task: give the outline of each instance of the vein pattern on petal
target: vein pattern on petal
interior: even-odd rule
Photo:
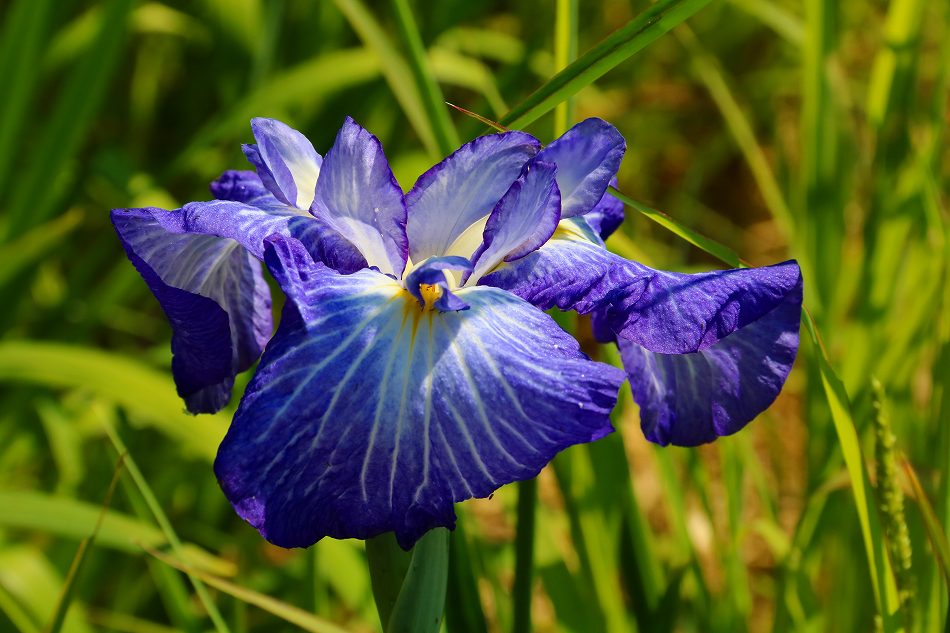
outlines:
[[[507,482],[533,477],[560,449],[596,439],[610,432],[609,414],[624,376],[620,370],[586,359],[576,342],[543,313],[506,292],[486,287],[464,288],[457,293],[472,308],[457,312],[422,311],[417,301],[396,282],[369,269],[345,277],[307,261],[307,255],[291,240],[275,238],[270,243],[266,262],[290,298],[284,318],[248,390],[215,462],[219,481],[240,514],[272,542],[285,546],[306,546],[325,536],[366,538],[391,529],[405,548],[433,526],[454,526],[453,503],[475,496],[484,497]]]

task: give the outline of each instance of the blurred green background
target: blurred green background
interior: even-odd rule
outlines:
[[[636,406],[624,386],[613,437],[565,452],[539,479],[534,571],[529,602],[536,631],[799,631],[948,630],[946,560],[939,557],[950,520],[950,293],[948,287],[947,147],[950,2],[914,0],[713,0],[695,16],[630,57],[526,129],[548,142],[565,122],[596,115],[615,124],[629,141],[618,189],[760,265],[796,257],[805,272],[807,306],[822,335],[830,367],[803,327],[800,359],[779,400],[744,432],[696,450],[654,448],[641,437]],[[304,131],[324,154],[346,114],[379,135],[404,189],[441,155],[451,125],[462,142],[488,130],[483,123],[446,108],[434,112],[412,71],[428,67],[448,101],[498,120],[569,61],[624,25],[651,5],[643,0],[483,2],[467,0],[368,2],[353,0],[0,0],[0,516],[0,631],[42,632],[70,604],[62,630],[80,632],[378,630],[362,543],[324,540],[306,552],[274,549],[233,514],[209,467],[230,415],[186,417],[170,376],[169,328],[149,291],[126,259],[107,219],[110,208],[154,205],[169,208],[209,196],[206,184],[225,169],[246,167],[239,143],[249,142],[251,116],[277,117]],[[453,535],[446,631],[512,631],[517,487],[508,485],[492,497],[460,505],[460,530]],[[626,223],[607,247],[652,266],[686,272],[721,266],[720,262],[630,207]],[[417,24],[427,65],[412,55],[412,26],[398,16],[407,8]],[[111,506],[94,543],[76,556],[108,497]],[[905,455],[921,487],[898,513],[900,491],[914,492],[901,455]],[[902,608],[889,618],[876,619],[875,596]],[[123,471],[110,499],[110,481],[126,448]]]

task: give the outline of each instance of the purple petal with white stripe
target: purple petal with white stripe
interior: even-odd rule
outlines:
[[[632,278],[622,294],[613,297],[610,308],[597,314],[600,334],[607,328],[616,336],[634,396],[641,409],[641,422],[646,438],[660,444],[697,445],[740,430],[774,401],[785,381],[797,354],[802,296],[802,278],[797,264],[792,261],[768,267],[720,271],[690,275],[658,271],[630,262],[627,269]]]
[[[181,226],[181,215],[150,207],[146,209],[117,209],[112,212],[112,221],[127,254],[154,294],[168,317],[172,327],[173,374],[179,393],[192,413],[215,412],[229,401],[235,375],[249,368],[258,358],[272,331],[269,290],[262,276],[260,263],[234,240],[206,235],[190,234]]]
[[[626,141],[615,127],[600,119],[591,118],[577,124],[542,150],[538,155],[538,159],[555,163],[558,168],[558,184],[562,200],[562,219],[590,212],[604,195],[609,182],[617,172],[626,149]]]
[[[257,145],[244,145],[243,150],[248,160],[254,165],[263,184],[277,199],[286,204],[301,209],[309,209],[313,201],[315,188],[321,171],[322,159],[305,136],[296,130],[277,120],[265,118],[254,118],[250,123]]]
[[[313,214],[357,248],[370,266],[377,267],[381,272],[399,277],[404,270],[408,253],[406,233],[406,207],[402,191],[393,175],[378,139],[347,117],[326,157],[317,186],[317,194],[313,208]]]
[[[474,270],[471,280],[476,281],[503,261],[510,262],[519,259],[536,250],[552,236],[560,220],[560,197],[557,186],[555,165],[534,159],[526,165],[521,174],[494,208],[487,221],[483,235],[483,242],[473,256]]]
[[[431,256],[454,255],[470,257],[478,245],[478,239],[467,253],[451,248],[453,243],[477,222],[485,220],[508,189],[519,176],[526,162],[536,154],[541,145],[535,138],[525,133],[513,131],[479,137],[466,144],[422,175],[405,197],[409,211],[407,229],[410,245],[410,256],[413,261],[421,261]],[[481,227],[477,227],[477,238],[481,237]]]
[[[276,237],[265,260],[289,298],[279,330],[268,347],[218,454],[214,467],[221,486],[239,514],[272,542],[285,547],[308,546],[325,536],[363,539],[391,530],[405,549],[429,529],[455,526],[454,503],[473,497],[485,497],[503,484],[532,477],[558,452],[573,444],[592,441],[612,431],[608,418],[624,375],[619,370],[587,359],[574,341],[545,314],[506,292],[486,287],[467,287],[457,293],[472,309],[455,312],[422,311],[417,302],[398,282],[369,269],[344,277],[309,261],[306,252],[292,241]]]

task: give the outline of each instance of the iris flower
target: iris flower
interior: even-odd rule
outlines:
[[[688,275],[654,270],[606,251],[603,241],[623,220],[623,205],[605,193],[625,154],[625,141],[613,125],[588,118],[544,148],[533,136],[515,131],[478,137],[424,173],[406,195],[396,182],[378,139],[347,117],[326,157],[321,157],[302,134],[275,120],[255,119],[251,124],[256,143],[243,148],[255,171],[228,171],[210,186],[216,200],[190,203],[174,211],[150,208],[113,210],[112,220],[127,253],[159,301],[172,326],[173,378],[190,412],[215,412],[227,403],[235,376],[260,360],[214,462],[218,481],[237,513],[268,540],[283,547],[308,546],[325,536],[366,538],[391,530],[406,549],[430,528],[455,526],[454,503],[488,495],[505,483],[534,477],[559,451],[612,433],[609,417],[623,379],[629,378],[647,439],[661,444],[696,445],[736,432],[772,403],[783,385],[796,354],[803,281],[796,263]],[[590,359],[544,310],[555,308],[591,315],[599,338],[618,344],[626,371]],[[287,297],[279,325],[273,336],[270,296],[261,261]]]

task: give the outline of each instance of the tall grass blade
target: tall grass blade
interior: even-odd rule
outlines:
[[[829,364],[815,325],[807,311],[803,319],[815,349],[822,384],[849,475],[861,527],[876,604],[885,633],[902,630],[897,622],[899,605],[897,589],[867,471],[865,466],[848,396],[843,384]]]
[[[802,46],[804,39],[804,25],[802,20],[780,4],[771,0],[730,0],[732,4],[758,19],[794,46]]]
[[[448,582],[445,619],[448,630],[454,633],[485,633],[489,630],[480,598],[474,558],[464,520],[460,520],[450,538],[449,582]]]
[[[688,26],[682,25],[673,32],[684,45],[689,53],[696,78],[703,83],[721,113],[753,176],[765,203],[784,239],[791,238],[794,228],[792,214],[764,151],[757,140],[752,126],[729,86],[726,79],[715,60],[705,49]]]
[[[576,59],[578,46],[578,8],[579,0],[557,0],[555,12],[555,40],[554,53],[556,70],[561,71]],[[554,137],[558,136],[568,130],[573,123],[574,115],[574,107],[573,100],[568,98],[555,106],[554,123]]]
[[[882,46],[874,62],[868,94],[867,111],[870,122],[876,127],[881,127],[889,116],[906,109],[906,104],[910,97],[907,93],[907,88],[916,59],[916,49],[915,44],[919,39],[923,21],[924,10],[930,4],[922,0],[894,0],[889,5],[884,36],[887,46]]]
[[[240,601],[258,608],[310,633],[348,633],[343,629],[332,623],[270,596],[259,593],[192,567],[178,559],[146,547],[146,552],[161,562],[182,572]]]
[[[502,95],[493,69],[480,60],[443,47],[436,47],[429,50],[428,59],[434,76],[443,84],[465,88],[481,95],[492,112],[494,116],[502,116],[508,109],[507,103]]]
[[[427,115],[427,111],[407,63],[373,15],[361,0],[333,0],[338,9],[343,13],[366,47],[374,52],[389,86],[413,127],[431,154],[438,155],[440,148],[434,122]]]
[[[408,0],[391,0],[397,20],[400,34],[409,53],[409,65],[428,117],[432,124],[433,131],[441,154],[447,155],[459,146],[459,138],[445,105],[442,92],[430,66],[425,47]]]
[[[735,252],[724,245],[702,235],[666,214],[636,201],[612,187],[607,190],[613,196],[632,208],[642,215],[662,226],[681,238],[732,267],[737,268],[745,265],[741,258]]]
[[[118,453],[124,455],[127,470],[139,493],[149,508],[175,554],[180,559],[184,557],[184,550],[183,545],[143,474],[140,470],[116,431],[109,420],[103,419],[103,425],[110,440]],[[202,605],[219,633],[231,633],[215,603],[208,592],[206,587],[196,575],[188,573],[188,577]]]
[[[40,65],[40,59],[48,39],[49,18],[54,4],[53,0],[19,0],[6,9],[6,17],[0,37],[0,77],[4,77],[4,97],[0,102],[0,200],[3,195],[7,180],[15,171],[11,168],[15,158],[21,154],[16,148],[18,142],[26,142],[20,136],[28,112],[39,82],[36,70]]]
[[[606,38],[544,84],[500,120],[504,126],[521,129],[553,109],[557,105],[600,77],[706,6],[712,0],[661,0],[623,27]]]
[[[0,246],[0,259],[4,264],[0,271],[0,288],[17,278],[19,274],[29,267],[35,267],[37,262],[63,241],[73,230],[79,226],[83,218],[82,211],[72,210],[63,215],[33,229],[13,241]]]
[[[912,466],[907,460],[903,459],[902,464],[916,502],[920,510],[927,536],[931,544],[932,549],[937,558],[938,567],[946,585],[945,589],[950,593],[950,545],[935,511]]]
[[[449,531],[443,528],[436,528],[426,533],[413,547],[411,560],[394,607],[388,621],[384,627],[386,633],[438,633],[442,622],[445,604],[449,559]]]
[[[381,72],[381,63],[373,52],[364,48],[350,48],[330,51],[277,73],[222,112],[195,134],[189,145],[169,167],[168,172],[172,174],[203,166],[203,154],[210,145],[228,138],[240,139],[250,135],[249,120],[256,116],[284,116],[285,111],[313,107],[326,101],[346,89],[361,85],[378,78]],[[320,87],[319,92],[312,89],[317,83]]]
[[[620,588],[614,577],[616,572],[616,557],[615,548],[620,525],[615,517],[608,517],[603,507],[598,503],[594,492],[595,480],[595,470],[592,452],[587,450],[588,446],[577,446],[558,455],[553,462],[555,474],[565,502],[565,509],[568,515],[573,544],[581,563],[582,581],[588,584],[596,601],[596,606],[603,617],[607,633],[632,633],[637,631],[637,623],[628,616]]]
[[[840,4],[821,0],[807,0],[805,4],[806,30],[803,51],[802,160],[799,250],[803,255],[804,274],[812,286],[808,297],[820,299],[822,309],[830,303],[837,287],[844,233],[844,179],[847,175],[843,163],[841,132],[828,68],[837,48]]]
[[[40,629],[31,616],[7,590],[0,583],[0,612],[2,612],[19,633],[40,633]]]
[[[140,553],[142,545],[153,547],[163,546],[168,542],[161,530],[147,523],[113,509],[109,509],[99,522],[99,507],[73,498],[48,495],[41,492],[31,491],[0,490],[0,506],[6,510],[0,514],[0,528],[40,532],[71,539],[82,539],[96,529],[96,545],[128,553]],[[184,543],[182,549],[184,557],[190,564],[217,575],[228,576],[236,574],[235,563],[216,556],[194,544]]]
[[[366,540],[366,553],[374,597],[381,625],[385,629],[389,621],[411,561],[411,554],[404,551],[396,541],[394,533],[387,532]]]
[[[18,605],[10,611],[18,615],[26,615],[32,625],[27,630],[43,629],[39,622],[45,623],[55,610],[64,583],[59,569],[38,546],[22,543],[5,543],[0,550],[0,608],[4,608],[9,599]],[[68,633],[93,633],[92,627],[87,623],[85,605],[76,601],[67,615],[63,629]]]
[[[61,177],[82,146],[96,112],[103,101],[113,73],[121,57],[122,46],[125,40],[127,18],[135,4],[134,0],[112,0],[106,5],[100,28],[93,45],[73,70],[69,73],[52,114],[41,128],[42,132],[23,178],[13,192],[10,207],[8,235],[16,236],[51,216],[61,193]]]
[[[76,587],[76,582],[81,572],[88,553],[92,549],[109,508],[123,465],[124,455],[119,455],[112,477],[91,534],[82,540],[74,557],[67,574],[64,586],[49,625],[46,629],[47,633],[60,633]]]
[[[537,479],[533,478],[518,483],[517,518],[515,544],[515,565],[512,592],[513,613],[512,626],[513,633],[532,630],[531,617],[531,610],[533,594],[534,566],[534,550],[537,496]]]

